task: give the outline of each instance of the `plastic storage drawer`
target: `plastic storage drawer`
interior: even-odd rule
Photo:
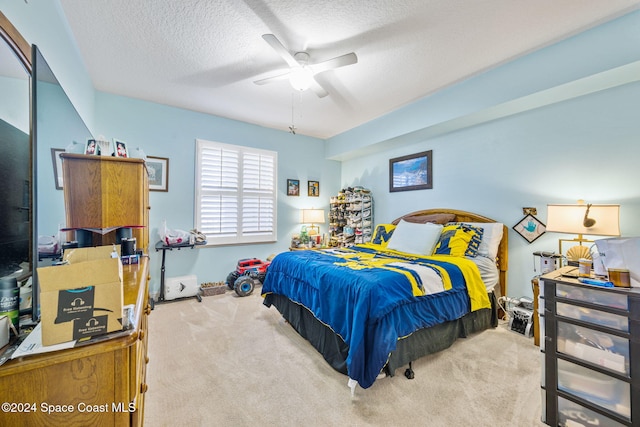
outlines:
[[[629,375],[630,371],[629,366],[629,340],[625,338],[560,321],[557,322],[557,348],[559,352],[608,369],[624,374]]]
[[[558,389],[565,391],[599,406],[617,413],[624,417],[630,418],[630,385],[625,382],[598,372],[588,369],[564,360],[558,360]]]
[[[587,426],[610,427],[624,427],[624,425],[573,402],[558,396],[558,404],[559,422],[561,426]]]

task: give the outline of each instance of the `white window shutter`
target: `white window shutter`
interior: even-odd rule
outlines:
[[[240,146],[196,140],[196,192],[195,221],[197,229],[206,235],[208,244],[258,243],[276,240],[277,152]]]

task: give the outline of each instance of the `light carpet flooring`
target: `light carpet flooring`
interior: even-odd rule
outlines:
[[[204,297],[200,304],[195,298],[156,305],[149,318],[149,358],[145,407],[145,426],[380,426],[415,425],[435,427],[476,426],[541,426],[540,352],[531,339],[507,330],[506,325],[459,340],[449,349],[414,361],[415,380],[407,380],[399,368],[395,376],[379,379],[368,389],[357,388],[353,398],[347,384],[348,378],[332,369],[315,349],[285,322],[276,309],[263,306],[259,287],[249,296],[241,298],[228,290],[224,295]]]

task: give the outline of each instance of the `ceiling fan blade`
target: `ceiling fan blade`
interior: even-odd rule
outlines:
[[[313,78],[311,84],[309,88],[320,98],[326,97],[328,94],[328,92],[314,79]]]
[[[329,70],[353,64],[357,63],[358,60],[356,55],[354,52],[339,56],[329,60],[315,64],[314,63],[311,67],[316,75],[317,74]]]
[[[285,72],[285,73],[261,79],[254,81],[254,83],[258,85],[262,85],[270,83],[277,81],[288,79],[290,75],[289,71]]]
[[[262,37],[287,63],[291,67],[296,67],[300,65],[295,59],[276,37],[272,34],[264,34]]]

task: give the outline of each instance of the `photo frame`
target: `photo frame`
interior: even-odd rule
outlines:
[[[53,165],[53,170],[55,187],[58,191],[63,189],[63,182],[62,159],[59,155],[66,151],[63,149],[55,148],[51,148],[52,161]]]
[[[125,142],[114,139],[114,153],[115,157],[125,158],[129,157],[127,148],[127,144]]]
[[[432,150],[422,152],[395,158],[389,160],[389,192],[395,192],[428,189],[433,189]]]
[[[546,225],[544,224],[531,214],[527,214],[526,216],[515,225],[514,224],[513,229],[530,243],[531,243],[537,239],[546,232]]]
[[[300,188],[300,181],[297,179],[287,179],[287,195],[290,196],[299,196]]]
[[[95,139],[88,139],[85,148],[84,154],[87,155],[99,155],[100,153],[100,149],[98,143]]]
[[[311,197],[319,197],[319,181],[308,181],[308,196]]]
[[[147,156],[146,161],[146,165],[149,177],[149,191],[157,191],[168,192],[169,172],[169,158],[161,157]]]

